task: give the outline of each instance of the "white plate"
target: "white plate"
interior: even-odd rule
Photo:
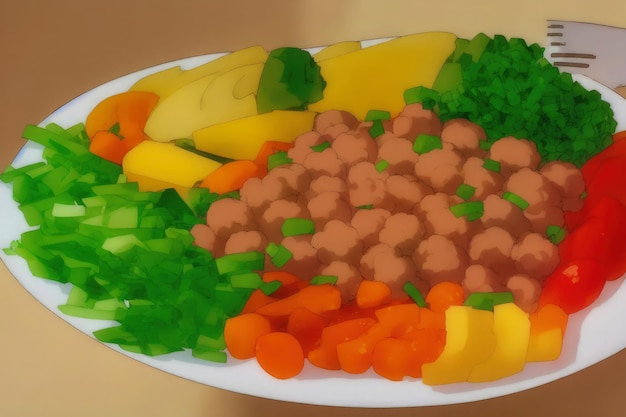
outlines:
[[[222,389],[271,399],[321,405],[382,408],[442,405],[475,401],[511,394],[547,383],[566,376],[590,366],[622,350],[626,345],[626,332],[616,331],[626,320],[626,286],[621,279],[607,284],[602,294],[593,306],[570,317],[562,355],[557,361],[530,364],[519,374],[492,383],[465,383],[434,387],[424,386],[420,380],[388,381],[371,372],[356,376],[337,371],[323,371],[307,365],[299,377],[288,380],[278,380],[266,374],[254,360],[240,361],[230,358],[227,364],[213,364],[193,358],[189,352],[179,352],[159,357],[150,357],[127,352],[114,345],[109,345],[112,349],[153,367],[184,378]],[[89,111],[101,100],[113,94],[124,91],[145,75],[176,65],[189,68],[216,58],[221,54],[214,54],[167,63],[122,77],[100,86],[78,97],[57,110],[40,124],[55,122],[65,127],[84,121]],[[65,303],[69,289],[68,285],[33,277],[23,259],[17,256],[8,256],[0,250],[0,257],[20,283],[39,301],[64,320],[91,337],[94,331],[117,323],[83,319],[62,315],[57,306]],[[0,182],[0,248],[5,248],[29,228],[11,195],[11,186]],[[598,90],[611,105],[617,116],[618,130],[626,130],[626,101],[613,91],[585,77],[575,76],[586,88]],[[41,149],[37,144],[27,143],[14,161],[14,166],[21,166],[41,160]]]

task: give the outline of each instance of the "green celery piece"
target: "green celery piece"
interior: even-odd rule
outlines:
[[[116,310],[100,310],[84,307],[67,304],[58,306],[59,310],[64,314],[71,316],[89,319],[104,320],[116,320],[119,316]]]
[[[519,207],[521,210],[525,210],[529,205],[529,203],[524,199],[520,196],[514,193],[510,192],[505,192],[502,196],[503,199],[508,201]]]
[[[265,258],[264,253],[253,251],[249,252],[225,255],[215,260],[218,273],[221,275],[230,274],[243,271],[258,271],[263,270]]]
[[[557,245],[561,243],[565,237],[567,233],[565,229],[559,226],[553,225],[549,225],[546,230],[546,234],[548,237],[551,243]]]
[[[461,56],[465,51],[465,50],[470,42],[470,39],[458,38],[455,42],[455,49],[451,58],[452,62],[457,62]]]
[[[461,66],[459,63],[448,62],[443,64],[443,65],[433,84],[432,89],[442,94],[456,89],[463,81],[463,74]]]
[[[225,352],[221,351],[208,350],[198,349],[192,349],[192,356],[201,359],[217,363],[227,363],[227,356]]]
[[[486,310],[493,311],[493,306],[500,304],[510,303],[514,302],[513,294],[510,292],[496,292],[492,293],[484,292],[475,292],[468,296],[464,303],[465,306],[470,306],[476,309]]]
[[[376,138],[384,133],[385,131],[382,121],[378,119],[374,120],[373,119],[373,123],[369,130],[369,132],[372,137],[372,138]]]
[[[415,140],[413,145],[413,149],[416,153],[421,154],[429,152],[436,149],[442,149],[443,147],[441,139],[439,136],[430,135],[426,134],[420,134]]]
[[[265,295],[270,295],[279,289],[282,285],[280,281],[272,281],[270,282],[264,283],[259,287],[261,290]]]
[[[310,148],[316,152],[321,152],[331,146],[330,142],[328,141],[326,141],[318,145],[314,145]]]
[[[311,285],[321,285],[328,284],[335,285],[337,282],[338,278],[337,276],[325,275],[318,275],[316,276],[315,276],[309,281]]]
[[[92,308],[94,307],[96,301],[90,298],[88,293],[79,287],[73,286],[67,299],[65,304],[69,305],[81,307]]]
[[[488,45],[491,40],[488,36],[483,33],[476,34],[472,39],[465,47],[462,54],[467,54],[471,56],[474,63],[478,62]]]
[[[217,351],[221,350],[226,349],[225,339],[223,333],[218,337],[212,337],[204,334],[200,334],[195,345],[194,349],[200,349],[217,350]]]
[[[494,160],[488,159],[484,159],[483,163],[483,167],[486,169],[496,172],[500,172],[501,169],[500,162]]]
[[[292,159],[288,157],[287,151],[278,151],[268,156],[268,171],[279,166],[293,163]]]
[[[274,265],[280,268],[286,264],[293,256],[293,255],[286,247],[281,244],[277,245],[273,244],[273,246],[269,245],[270,250],[266,252],[270,255],[271,261]]]
[[[84,205],[69,204],[65,204],[55,203],[52,208],[52,216],[57,217],[81,217],[85,216],[86,209]]]
[[[298,48],[284,47],[270,51],[262,72],[257,91],[257,110],[260,115],[274,110],[305,110],[309,104],[319,101],[323,98],[323,91],[326,85],[319,67],[309,52]]]
[[[281,228],[282,235],[286,237],[307,234],[311,234],[315,233],[315,229],[313,221],[309,219],[303,218],[289,218],[285,219]]]
[[[121,207],[113,210],[108,213],[108,219],[106,223],[107,227],[114,229],[137,228],[139,221],[139,210],[137,206],[129,206],[125,207]]]
[[[45,162],[38,162],[33,164],[32,164],[18,168],[15,168],[11,166],[8,166],[3,173],[0,174],[0,181],[7,183],[12,182],[16,177],[24,175],[30,171],[46,166]]]
[[[475,195],[476,188],[467,184],[464,183],[460,185],[459,186],[456,191],[455,194],[460,197],[464,200],[468,200],[473,197],[474,193]]]
[[[114,254],[119,254],[127,251],[134,247],[145,247],[145,244],[134,234],[127,234],[118,236],[111,237],[106,239],[102,245],[103,249],[110,252]]]
[[[482,201],[473,201],[469,202],[465,202],[450,206],[450,211],[458,218],[464,216],[470,221],[475,220],[481,217],[484,212],[484,206]]]
[[[407,282],[403,287],[403,289],[416,304],[421,307],[426,307],[426,303],[424,297],[416,286],[410,282]]]
[[[423,86],[417,86],[419,87],[408,88],[403,94],[404,102],[408,105],[417,103],[421,103],[425,109],[434,109],[440,97],[439,93],[436,91]]]
[[[242,273],[230,275],[229,277],[232,288],[242,288],[255,289],[260,287],[263,283],[263,281],[258,273],[254,272],[245,272],[247,273]]]
[[[375,167],[378,172],[382,172],[383,171],[389,166],[389,162],[385,160],[381,160],[377,163],[376,163]]]
[[[373,109],[368,111],[364,120],[367,121],[385,120],[389,120],[391,119],[391,115],[389,111],[381,110],[377,110]]]

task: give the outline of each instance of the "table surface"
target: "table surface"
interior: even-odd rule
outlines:
[[[260,45],[269,49],[280,46],[310,47],[339,41],[386,37],[433,30],[449,31],[468,38],[479,32],[525,37],[528,41],[544,43],[547,19],[584,21],[626,27],[626,2],[606,0],[562,2],[557,0],[497,1],[382,1],[256,1],[252,0],[208,1],[132,1],[27,0],[21,1],[0,0],[0,170],[5,169],[24,143],[20,133],[26,124],[39,122],[59,106],[102,83],[140,69],[179,58]],[[623,416],[626,405],[626,351],[567,378],[534,389],[491,400],[449,406],[382,410],[321,407],[256,398],[224,391],[175,377],[120,355],[71,327],[30,297],[0,261],[0,416],[154,416],[320,416],[394,416],[499,415],[520,416],[585,415]]]

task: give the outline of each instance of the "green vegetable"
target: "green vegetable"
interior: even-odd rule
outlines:
[[[326,83],[320,73],[320,68],[309,52],[297,48],[285,47],[272,50],[269,55],[263,69],[259,83],[257,94],[257,110],[260,115],[275,110],[305,110],[309,104],[319,101],[323,98],[323,93]]]
[[[572,76],[551,65],[544,57],[544,49],[537,44],[527,45],[524,40],[517,38],[507,39],[499,34],[491,38],[479,33],[472,41],[458,40],[454,51],[442,68],[433,86],[440,96],[431,95],[421,98],[425,104],[432,105],[432,100],[436,100],[435,110],[443,122],[455,118],[465,118],[484,127],[489,143],[506,136],[528,139],[535,142],[543,161],[561,160],[573,163],[579,167],[591,157],[609,145],[617,124],[609,104],[604,102],[597,91],[588,91],[577,82],[573,81]]]
[[[277,245],[271,242],[266,248],[266,252],[270,257],[271,262],[277,267],[281,267],[285,265],[293,256],[293,255],[285,246],[281,244]]]
[[[416,304],[421,307],[426,307],[426,303],[424,298],[420,291],[419,290],[415,285],[410,282],[407,282],[403,287],[403,289]]]
[[[370,135],[371,135],[373,139],[381,135],[385,132],[383,124],[381,120],[374,120],[372,125],[369,130]]]
[[[456,193],[456,195],[460,197],[464,200],[468,200],[475,194],[476,188],[467,184],[462,184],[457,188]]]
[[[482,201],[473,201],[471,202],[465,202],[450,206],[450,210],[457,218],[460,217],[465,216],[468,221],[473,221],[479,219],[484,213],[484,206]]]
[[[316,152],[321,152],[331,146],[329,140],[318,145],[314,145],[310,148]]]
[[[335,285],[339,277],[335,276],[319,275],[312,278],[311,277],[310,284],[313,285],[319,285],[328,284]]]
[[[418,103],[422,103],[424,109],[432,110],[436,105],[436,104],[439,99],[439,93],[432,89],[427,88],[423,86],[418,86],[405,90],[404,95],[403,93],[404,100],[407,105]]]
[[[521,210],[525,210],[529,205],[529,203],[524,199],[520,196],[514,193],[510,192],[505,192],[502,196],[503,199],[508,201],[514,204],[520,208]]]
[[[239,313],[251,293],[252,288],[235,288],[230,281],[236,275],[241,282],[241,277],[263,267],[265,254],[259,253],[214,259],[208,251],[193,245],[193,238],[189,231],[193,225],[204,222],[203,218],[209,205],[220,197],[205,190],[195,189],[190,193],[191,207],[186,204],[173,189],[157,192],[140,192],[136,183],[127,183],[120,167],[88,152],[89,141],[81,124],[65,129],[55,125],[43,127],[27,126],[23,136],[44,146],[43,155],[44,161],[17,169],[8,168],[0,177],[13,185],[13,196],[32,227],[4,251],[24,258],[35,276],[71,284],[67,302],[58,307],[63,313],[79,317],[117,321],[118,325],[93,332],[102,342],[119,344],[125,350],[153,355],[189,349],[193,356],[209,360],[222,361],[226,358],[222,339],[225,320]],[[272,292],[277,286],[263,283],[260,288]]]
[[[563,228],[559,226],[553,225],[549,225],[546,230],[546,234],[551,243],[557,245],[562,242],[566,235],[566,230]]]
[[[416,153],[421,154],[429,152],[435,149],[442,149],[443,147],[442,142],[440,137],[432,135],[424,134],[420,134],[415,140],[413,145],[413,149]]]
[[[497,161],[489,159],[484,159],[483,163],[483,167],[488,170],[494,171],[499,173],[501,170],[501,166],[499,161]]]
[[[385,160],[381,160],[377,163],[376,163],[375,167],[378,172],[382,172],[383,171],[389,166],[389,162]]]
[[[287,151],[278,151],[268,156],[268,169],[270,170],[278,166],[293,163],[292,159],[288,157]]]
[[[510,292],[496,292],[492,293],[484,292],[477,292],[469,295],[463,304],[466,306],[471,306],[472,308],[484,310],[493,311],[493,308],[495,305],[514,302],[513,294]]]
[[[390,112],[382,110],[369,110],[367,114],[366,113],[365,121],[387,120],[391,120],[391,116]]]
[[[314,224],[312,220],[304,218],[286,218],[281,227],[281,231],[284,237],[306,234],[313,234],[315,230]]]

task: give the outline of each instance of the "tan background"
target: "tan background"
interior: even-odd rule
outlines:
[[[262,1],[249,0],[207,1],[154,1],[94,0],[90,1],[0,0],[0,170],[7,166],[23,144],[21,133],[24,125],[37,122],[74,97],[102,83],[140,69],[177,58],[222,51],[258,44],[271,48],[279,46],[315,46],[342,40],[382,37],[431,30],[447,30],[469,38],[479,31],[525,37],[532,42],[544,42],[546,18],[586,21],[626,27],[626,3],[622,0],[505,0],[491,2],[487,0],[325,1]],[[119,416],[183,417],[208,416],[366,416],[492,416],[504,414],[511,416],[626,416],[626,351],[566,379],[514,395],[475,403],[440,407],[385,410],[366,410],[310,406],[267,400],[230,393],[174,377],[117,354],[70,327],[29,296],[0,262],[0,416]]]

